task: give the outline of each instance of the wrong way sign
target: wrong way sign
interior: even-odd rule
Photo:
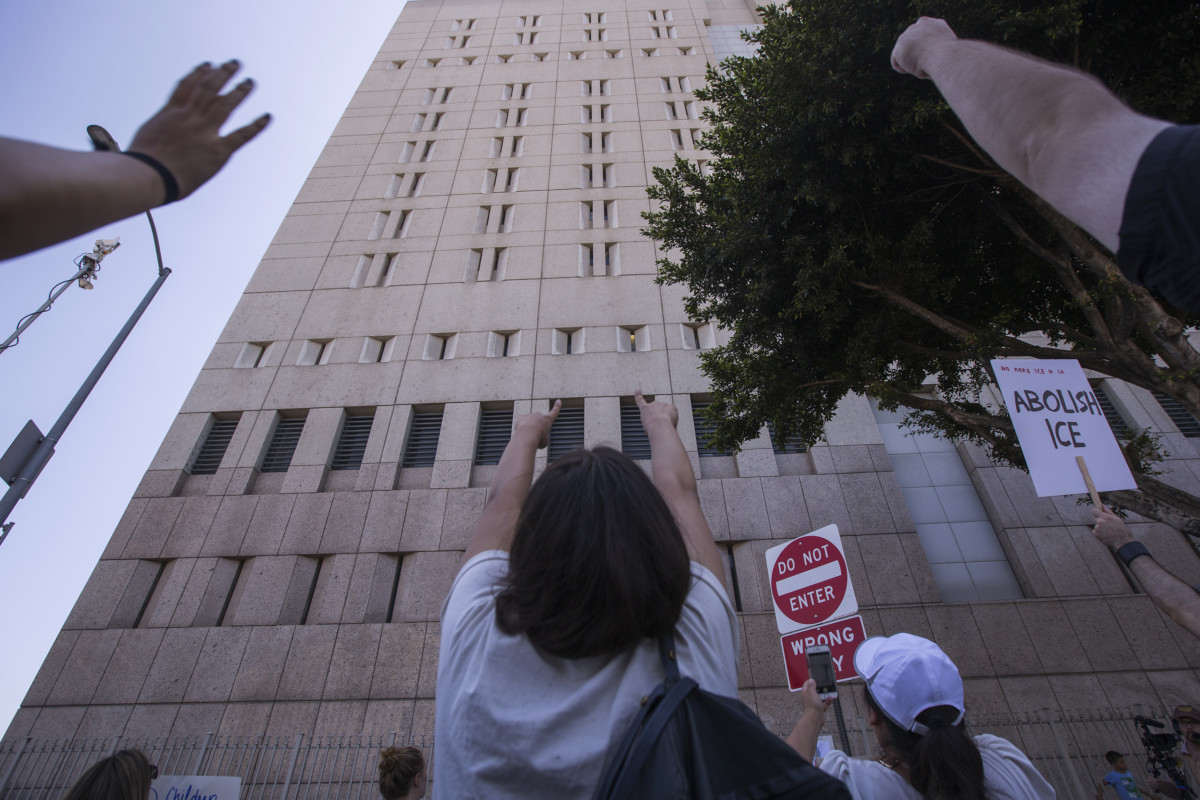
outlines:
[[[824,645],[829,647],[837,681],[841,682],[857,677],[853,659],[857,648],[867,638],[861,615],[846,618],[781,636],[781,643],[789,688],[793,692],[801,690],[809,675],[805,652],[811,645]]]
[[[765,552],[778,631],[783,634],[853,614],[859,609],[843,552],[837,525],[830,525],[771,549]]]

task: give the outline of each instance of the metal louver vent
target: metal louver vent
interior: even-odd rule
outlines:
[[[226,420],[219,419],[214,421],[191,467],[191,475],[206,475],[215,474],[224,456],[238,423],[238,419]]]
[[[498,464],[511,436],[513,417],[513,410],[482,410],[476,448],[474,464],[478,466]]]
[[[304,426],[306,418],[281,418],[277,421],[274,433],[263,459],[260,471],[264,473],[286,472],[290,466],[291,461]]]
[[[373,423],[374,413],[363,415],[346,415],[330,467],[331,470],[356,470],[360,468],[363,459]]]
[[[1119,438],[1126,438],[1133,434],[1120,413],[1102,387],[1098,385],[1092,385],[1092,390],[1109,425],[1115,436]]]
[[[620,413],[622,452],[628,457],[635,460],[644,460],[649,459],[651,455],[649,439],[641,423],[640,411],[636,405],[621,405]]]
[[[702,457],[723,456],[732,455],[729,451],[716,448],[711,443],[712,436],[716,426],[704,418],[703,413],[712,404],[708,403],[693,403],[693,409],[692,413],[698,448],[698,455]]]
[[[413,414],[404,455],[400,466],[406,468],[432,467],[434,463],[443,419],[443,411],[435,412],[419,412]]]
[[[1200,421],[1194,416],[1177,400],[1155,390],[1152,394],[1182,434],[1188,438],[1200,438]]]
[[[802,454],[806,452],[807,446],[798,434],[788,438],[781,446],[775,442],[775,432],[772,425],[768,423],[768,430],[772,445],[775,454],[784,455]]]
[[[562,408],[550,431],[549,439],[548,458],[551,463],[570,451],[584,447],[584,408],[579,407]]]

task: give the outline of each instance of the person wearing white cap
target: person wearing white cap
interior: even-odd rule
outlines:
[[[866,681],[865,698],[870,722],[883,755],[876,760],[855,759],[835,749],[818,766],[846,783],[855,800],[886,800],[927,798],[934,800],[1038,800],[1055,797],[1055,791],[1023,753],[1007,740],[988,734],[969,737],[964,728],[965,705],[962,679],[954,663],[933,641],[902,632],[889,637],[870,637],[858,649],[854,658],[857,674]],[[804,757],[812,760],[828,703],[817,695],[813,680],[805,683],[801,695],[803,714],[787,741]]]

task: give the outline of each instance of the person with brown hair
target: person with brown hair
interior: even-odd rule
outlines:
[[[425,796],[428,785],[424,758],[419,748],[409,746],[385,748],[381,753],[378,766],[379,774],[379,789],[384,800],[416,800]]]
[[[589,798],[598,782],[606,758],[646,696],[664,679],[657,638],[671,632],[680,671],[711,692],[736,699],[738,639],[736,618],[724,585],[724,565],[700,506],[695,474],[676,429],[678,413],[672,404],[646,401],[639,390],[635,395],[651,447],[652,480],[638,465],[612,448],[580,449],[556,459],[534,483],[535,451],[545,446],[561,405],[520,417],[494,476],[487,503],[443,607],[436,708],[438,797],[539,798]]]
[[[89,767],[63,796],[61,800],[147,800],[150,794],[152,780],[158,776],[157,767],[149,762],[145,754],[135,748],[119,751]]]
[[[934,642],[905,632],[886,637],[871,637],[861,644],[853,657],[856,673],[867,682],[864,694],[869,723],[883,753],[879,759],[855,759],[836,749],[818,764],[821,769],[845,782],[856,800],[1052,800],[1056,793],[1023,753],[1007,740],[987,734],[971,737],[966,733],[963,682],[955,665]],[[803,715],[787,740],[801,756],[812,760],[829,701],[821,700],[811,679],[802,688]]]

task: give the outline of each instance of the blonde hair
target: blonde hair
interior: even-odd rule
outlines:
[[[379,764],[379,788],[384,800],[402,800],[412,788],[414,778],[424,767],[424,759],[420,749],[411,746],[386,748],[381,753]]]
[[[138,750],[121,750],[109,757],[101,760],[89,767],[63,796],[61,800],[147,800],[151,787],[151,766],[145,754]]]

